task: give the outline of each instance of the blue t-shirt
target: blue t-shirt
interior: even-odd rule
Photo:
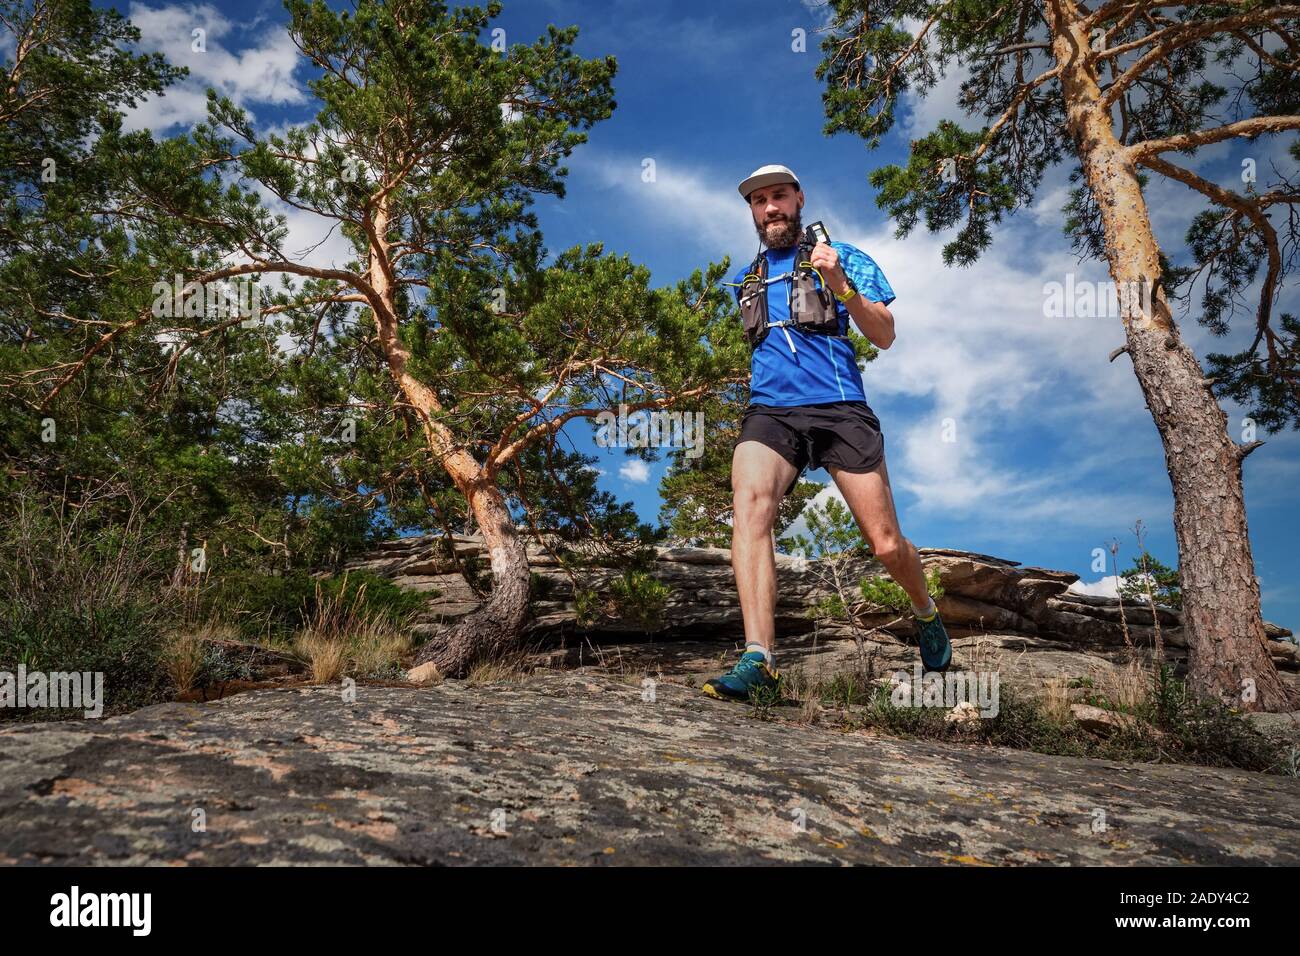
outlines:
[[[866,401],[861,376],[850,341],[788,327],[770,328],[761,344],[752,354],[750,403],[783,407],[844,401]],[[888,305],[896,296],[880,268],[868,254],[847,243],[834,241],[829,244],[837,251],[842,268],[864,298]],[[788,321],[792,279],[770,282],[768,289],[769,322]],[[780,250],[766,249],[769,278],[789,272],[792,266],[796,247]],[[846,335],[851,318],[845,304],[836,301],[841,333]],[[748,270],[748,262],[733,278],[733,283],[740,284]]]

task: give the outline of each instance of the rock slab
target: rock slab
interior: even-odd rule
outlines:
[[[540,672],[522,682],[473,686],[456,681],[429,688],[360,686],[353,704],[329,686],[256,691],[206,704],[168,703],[107,720],[23,726],[0,732],[0,864],[269,864],[958,864],[1300,864],[1300,780],[1200,767],[1129,765],[984,747],[897,739],[753,717],[749,708],[706,700],[693,688],[661,680],[650,694],[639,679],[570,671]]]

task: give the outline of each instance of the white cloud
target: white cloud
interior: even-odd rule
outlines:
[[[826,29],[834,19],[834,9],[829,0],[801,0],[801,4],[814,21],[819,29]]]
[[[1081,280],[1107,281],[1099,263],[1080,267],[1066,250],[1026,257],[1037,230],[1006,230],[973,268],[945,268],[940,250],[947,237],[916,231],[905,240],[895,240],[888,225],[870,231],[827,215],[831,231],[874,257],[899,297],[891,306],[898,338],[863,375],[868,401],[882,418],[893,485],[916,496],[915,508],[954,516],[1020,514],[1034,506],[1066,519],[1092,520],[1096,513],[1079,513],[1064,504],[1080,496],[1067,492],[1108,456],[1123,457],[1117,446],[1142,420],[1142,398],[1130,370],[1105,361],[1108,350],[1123,341],[1119,319],[1048,318],[1043,315],[1043,281],[1074,271]],[[1024,433],[1047,429],[1055,434],[1046,449],[1062,458],[1036,473],[1015,464],[1026,457],[1020,445]],[[1111,489],[1102,487],[1095,497],[1112,501]]]
[[[141,30],[140,49],[161,52],[173,65],[188,67],[191,75],[173,84],[163,96],[148,97],[127,113],[124,125],[128,130],[148,128],[159,134],[176,126],[190,126],[206,117],[206,91],[209,86],[230,97],[235,104],[251,109],[252,104],[302,104],[308,99],[305,91],[294,79],[294,73],[303,59],[283,23],[267,29],[252,30],[261,21],[235,24],[211,4],[174,4],[155,7],[135,1],[130,7],[129,19]],[[194,29],[206,30],[205,49],[202,53],[192,49]]]
[[[1121,580],[1118,575],[1110,575],[1093,582],[1075,581],[1066,590],[1080,594],[1107,597],[1117,597],[1119,593],[1118,589]]]
[[[649,481],[650,475],[650,469],[647,463],[639,459],[631,459],[622,465],[619,470],[620,477],[634,483],[645,483]]]
[[[757,248],[758,242],[747,207],[733,184],[728,187],[713,178],[708,178],[691,162],[663,152],[640,156],[583,149],[575,152],[565,164],[572,170],[589,172],[601,188],[618,191],[620,201],[629,201],[635,206],[634,217],[648,219],[648,228],[670,227],[675,233],[685,236],[702,254],[715,255],[718,249]],[[642,181],[644,159],[654,159],[654,182]]]
[[[977,117],[971,117],[958,105],[961,85],[971,74],[966,66],[953,61],[949,66],[947,73],[937,78],[935,85],[922,95],[912,88],[900,96],[899,121],[893,129],[903,143],[919,138],[935,130],[941,120],[949,120],[967,129],[979,129],[984,123]],[[900,23],[902,27],[914,36],[918,34],[924,21],[905,16]],[[927,37],[927,43],[933,48],[936,42],[936,35],[933,25]]]

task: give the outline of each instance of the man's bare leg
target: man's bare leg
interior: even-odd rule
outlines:
[[[891,576],[908,594],[915,608],[925,608],[929,602],[923,566],[918,553],[910,540],[902,536],[889,483],[884,456],[875,471],[864,473],[851,473],[832,465],[828,469],[874,554]]]
[[[797,470],[774,450],[759,442],[750,440],[739,443],[735,448],[732,466],[733,513],[732,563],[743,617],[746,642],[761,645],[771,654],[774,644],[776,585],[773,527],[784,492],[797,475]]]

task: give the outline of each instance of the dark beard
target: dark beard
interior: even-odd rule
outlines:
[[[794,247],[797,243],[802,231],[801,218],[801,209],[795,213],[793,222],[786,220],[781,222],[778,229],[769,238],[764,226],[754,225],[761,241],[766,244],[769,248],[779,250]]]

